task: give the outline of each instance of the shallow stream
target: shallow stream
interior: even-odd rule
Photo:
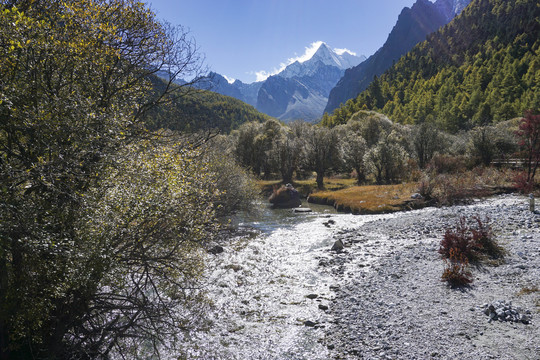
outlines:
[[[448,296],[447,289],[440,286],[440,262],[433,263],[432,259],[437,258],[437,244],[445,226],[453,224],[460,214],[487,214],[494,219],[508,215],[507,206],[515,207],[523,201],[509,197],[501,197],[473,204],[475,208],[459,207],[435,209],[429,208],[403,213],[362,216],[338,214],[331,207],[313,207],[314,213],[296,214],[289,210],[270,210],[263,201],[258,206],[258,211],[240,215],[233,223],[245,231],[225,244],[223,253],[209,256],[210,264],[208,294],[215,304],[208,316],[212,322],[207,331],[192,332],[187,359],[328,359],[336,353],[327,350],[329,345],[346,353],[364,340],[368,341],[367,349],[377,350],[394,339],[380,332],[386,325],[382,322],[386,313],[396,315],[394,309],[399,308],[405,319],[398,318],[392,326],[401,326],[398,339],[404,336],[412,343],[423,340],[411,332],[410,325],[423,316],[422,324],[427,329],[437,328],[444,319],[439,316],[434,317],[421,311],[411,313],[410,303],[400,303],[401,298],[425,299],[420,308],[431,309],[435,302],[446,315],[451,307],[460,315],[459,294],[451,293],[456,298],[442,306],[440,299]],[[336,254],[330,250],[336,238],[343,239],[348,247],[344,253]],[[408,353],[399,340],[395,341],[396,354],[423,354],[420,347]],[[413,271],[431,274],[432,281],[417,283]],[[522,227],[530,218],[518,210],[513,216],[522,220],[517,226]],[[395,284],[397,278],[410,281],[406,292]],[[466,310],[464,323],[477,321]],[[443,326],[456,330],[461,325],[452,322]],[[386,299],[388,288],[396,295],[397,299]],[[391,265],[397,262],[405,272],[401,273]],[[445,348],[449,344],[437,340],[438,347]],[[488,298],[492,295],[489,289],[482,297]],[[327,305],[332,311],[333,319],[325,309]],[[369,280],[368,286],[360,287],[364,280]],[[436,302],[429,296],[438,293]],[[482,315],[478,326],[482,326],[484,319]],[[369,311],[363,316],[364,305]],[[345,330],[336,332],[343,325]],[[357,301],[359,295],[364,302]],[[386,221],[394,218],[399,221]]]
[[[328,359],[327,348],[321,343],[324,336],[324,329],[318,325],[306,327],[306,321],[324,325],[326,313],[318,307],[328,305],[332,298],[332,276],[318,265],[319,261],[330,256],[329,250],[333,243],[333,233],[345,227],[357,227],[365,220],[360,216],[337,214],[332,207],[303,204],[315,210],[311,213],[294,213],[290,210],[272,210],[262,201],[253,212],[241,214],[232,222],[241,228],[255,229],[256,235],[237,238],[227,245],[224,252],[211,258],[214,263],[210,279],[209,295],[216,306],[210,315],[212,325],[209,331],[193,334],[197,349],[192,350],[193,357],[228,359]]]

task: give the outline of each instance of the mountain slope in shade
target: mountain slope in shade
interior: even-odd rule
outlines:
[[[263,82],[255,82],[250,84],[246,84],[238,80],[231,83],[223,76],[215,72],[211,72],[206,79],[204,79],[201,83],[197,85],[198,88],[211,91],[238,99],[246,103],[255,107],[257,104],[257,94]]]
[[[361,92],[366,89],[375,76],[379,76],[392,66],[395,61],[405,54],[421,41],[425,40],[427,35],[437,30],[446,24],[468,4],[471,0],[439,0],[435,3],[425,0],[418,0],[411,8],[405,7],[399,16],[396,24],[389,35],[384,45],[373,55],[359,65],[345,71],[344,75],[330,92],[328,103],[323,112],[331,112],[349,99],[355,98]]]
[[[258,111],[253,107],[236,98],[205,90],[197,90],[187,87],[182,93],[178,93],[168,103],[152,108],[147,114],[144,120],[147,127],[152,130],[167,129],[189,132],[204,130],[216,129],[224,133],[229,133],[245,122],[263,122],[269,119],[269,116]],[[156,95],[162,93],[167,84],[166,74],[160,73],[160,77],[156,76],[150,78]]]
[[[257,102],[257,109],[260,111],[285,121],[297,119],[303,119],[308,121],[320,118],[320,112],[326,104],[330,90],[342,75],[344,72],[335,66],[325,65],[320,61],[312,73],[301,76],[295,76],[288,78],[277,75],[269,77],[264,83],[259,91]]]

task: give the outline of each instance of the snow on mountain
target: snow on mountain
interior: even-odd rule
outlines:
[[[365,56],[357,56],[345,48],[332,50],[326,43],[316,42],[306,49],[306,53],[299,57],[289,60],[289,65],[284,67],[279,73],[269,76],[266,80],[247,84],[216,73],[211,73],[196,86],[200,88],[236,98],[256,107],[260,111],[285,121],[300,119],[313,122],[319,118],[327,102],[330,91],[337,83],[347,69],[357,65],[366,59]]]
[[[364,56],[356,56],[347,51],[343,51],[341,55],[329,48],[327,44],[322,41],[319,47],[312,57],[302,62],[298,60],[289,65],[282,71],[276,75],[286,78],[289,78],[301,76],[309,76],[314,74],[322,65],[333,66],[341,70],[345,70],[359,64],[367,58]]]
[[[287,122],[297,119],[302,119],[308,121],[315,121],[320,117],[327,102],[330,91],[337,83],[347,69],[361,63],[366,57],[358,56],[345,49],[332,50],[325,42],[317,42],[307,49],[311,55],[297,58],[276,75],[268,77],[259,90],[256,106],[258,110]]]

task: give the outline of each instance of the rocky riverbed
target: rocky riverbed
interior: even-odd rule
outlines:
[[[185,338],[186,352],[181,359],[277,359],[281,360],[382,359],[540,359],[540,215],[530,212],[527,196],[501,195],[468,205],[443,208],[433,208],[383,215],[365,215],[337,214],[329,207],[314,208],[312,213],[296,214],[288,210],[271,210],[264,204],[258,207],[263,213],[243,217],[238,227],[247,231],[222,242],[223,248],[209,253],[208,294],[211,304],[207,313],[208,327],[191,333]],[[506,252],[504,261],[472,267],[473,281],[469,288],[451,289],[440,279],[445,265],[437,250],[446,228],[454,227],[460,216],[489,218],[497,240]]]
[[[503,195],[486,200],[478,201],[471,205],[413,211],[394,216],[373,216],[362,225],[349,228],[335,216],[333,240],[341,240],[346,248],[341,252],[328,251],[319,257],[319,269],[332,275],[334,281],[329,287],[331,295],[319,300],[320,320],[313,318],[313,323],[325,330],[323,343],[329,350],[329,358],[339,359],[540,359],[540,214],[529,212],[528,201],[524,196]],[[476,215],[489,218],[498,243],[507,251],[503,262],[472,267],[473,281],[470,287],[462,289],[451,289],[441,280],[444,264],[437,250],[446,228],[455,226],[460,215],[470,218]],[[490,315],[489,306],[498,311],[507,311],[508,317]]]

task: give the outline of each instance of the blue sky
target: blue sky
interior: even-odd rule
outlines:
[[[181,25],[189,29],[199,48],[206,58],[206,65],[212,70],[228,77],[250,83],[266,74],[272,73],[295,58],[300,57],[317,41],[325,41],[331,48],[346,49],[359,55],[370,56],[383,44],[396,21],[401,10],[406,6],[411,7],[415,0],[147,0],[150,6],[160,18],[174,25]]]

